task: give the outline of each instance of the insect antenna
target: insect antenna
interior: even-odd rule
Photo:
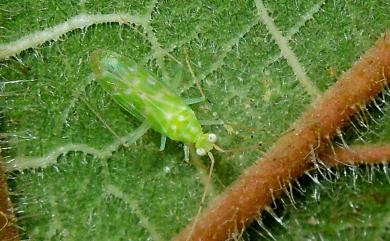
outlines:
[[[186,240],[187,241],[189,241],[191,238],[193,232],[198,221],[202,210],[205,205],[205,201],[211,185],[212,179],[212,175],[214,167],[215,161],[214,157],[211,152],[207,152],[207,154],[211,162],[209,171],[208,180],[205,187],[199,206],[199,208],[190,232]]]
[[[224,153],[233,152],[238,152],[248,150],[256,149],[262,146],[262,144],[260,143],[256,144],[254,144],[249,146],[241,147],[232,148],[228,149],[221,148],[221,147],[215,144],[214,145],[214,149],[215,149],[220,152]]]

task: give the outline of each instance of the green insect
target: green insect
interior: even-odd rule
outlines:
[[[184,144],[185,160],[189,158],[188,144],[195,144],[197,154],[201,156],[208,154],[213,161],[210,151],[216,146],[217,136],[212,133],[204,133],[200,124],[193,111],[182,98],[169,89],[167,85],[160,81],[133,60],[114,52],[103,50],[97,50],[91,55],[92,63],[92,68],[98,82],[106,92],[110,94],[114,100],[116,102],[134,116],[141,121],[146,121],[151,127],[162,135],[160,149],[163,150],[165,146],[166,136],[173,140],[183,142]]]

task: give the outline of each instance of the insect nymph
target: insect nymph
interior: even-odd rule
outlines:
[[[146,121],[154,130],[160,132],[163,138],[166,136],[173,140],[182,142],[185,144],[195,144],[197,154],[201,156],[208,154],[214,148],[217,138],[215,134],[211,133],[203,133],[202,128],[193,111],[179,96],[169,89],[167,85],[157,79],[141,66],[134,61],[126,57],[110,51],[101,50],[97,50],[91,55],[92,63],[92,68],[98,82],[103,88],[116,102],[134,116],[141,121]],[[188,159],[188,150],[185,158]]]

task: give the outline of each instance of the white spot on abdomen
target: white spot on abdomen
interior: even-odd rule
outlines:
[[[166,114],[165,112],[165,117],[169,120],[171,120],[173,116],[173,114],[169,112],[167,112]]]
[[[184,121],[186,119],[185,116],[181,115],[178,117],[179,122],[180,121]]]

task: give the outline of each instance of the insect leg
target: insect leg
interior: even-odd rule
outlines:
[[[198,103],[203,102],[205,101],[205,97],[201,96],[202,97],[198,97],[186,99],[184,100],[185,104],[190,105]]]
[[[223,120],[199,120],[200,124],[203,125],[223,125],[225,124]]]
[[[183,146],[184,150],[184,160],[188,162],[189,160],[189,149],[188,145],[184,144],[184,148]]]
[[[183,72],[183,68],[180,64],[179,66],[175,72],[176,72],[172,79],[171,79],[168,84],[167,80],[162,80],[166,85],[170,87],[170,89],[174,91],[176,94],[180,95],[180,84],[182,80]]]
[[[144,135],[151,126],[150,125],[150,124],[145,121],[141,124],[141,125],[127,136],[124,139],[125,144],[128,145],[132,144],[135,142]]]
[[[190,63],[189,57],[187,49],[185,49],[186,63],[190,72],[191,75],[194,80],[196,85],[199,90],[200,94],[201,92],[202,97],[205,97],[205,95],[198,80],[195,75]]]
[[[166,148],[165,147],[167,136],[162,134],[161,135],[160,149],[158,150],[162,151]]]
[[[104,126],[107,130],[109,130],[117,139],[121,139],[120,138],[118,135],[107,123],[99,114],[96,110],[94,110],[92,106],[83,98],[85,97],[80,96],[80,98],[83,102],[88,108],[97,118]]]

